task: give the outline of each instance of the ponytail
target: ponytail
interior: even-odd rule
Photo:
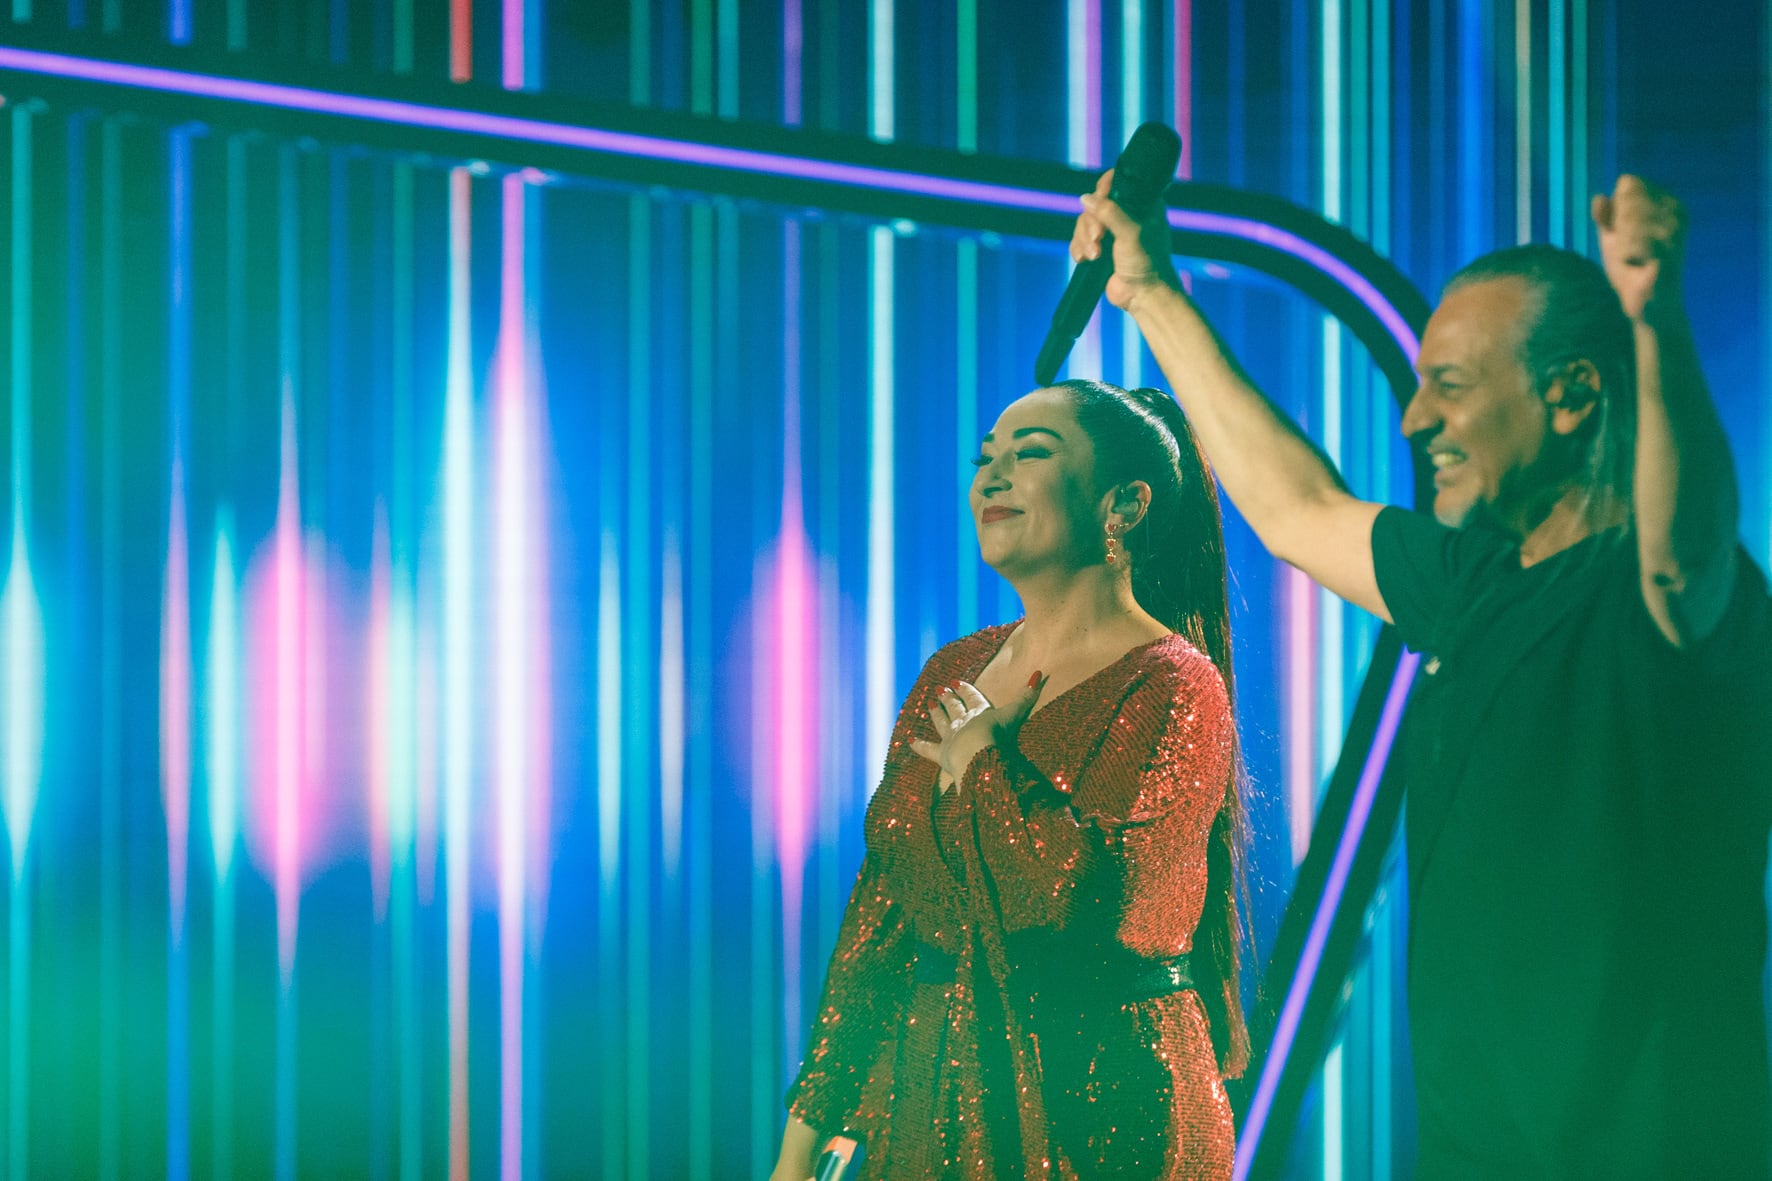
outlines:
[[[1162,390],[1144,388],[1128,391],[1106,383],[1072,379],[1055,385],[1070,394],[1079,423],[1094,443],[1098,478],[1105,488],[1139,479],[1150,486],[1153,497],[1142,519],[1121,537],[1130,560],[1133,593],[1141,608],[1209,656],[1219,671],[1234,713],[1235,700],[1225,550],[1217,487],[1200,447],[1179,405]],[[1246,780],[1239,742],[1233,726],[1231,767],[1208,839],[1206,896],[1195,942],[1193,972],[1209,1021],[1222,1075],[1239,1077],[1248,1064],[1251,1048],[1241,1000],[1241,953],[1248,935],[1244,917],[1248,899],[1244,854],[1247,845]]]

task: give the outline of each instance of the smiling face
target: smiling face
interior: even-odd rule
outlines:
[[[1054,566],[1074,569],[1100,560],[1103,550],[1104,500],[1095,490],[1093,445],[1077,421],[1069,396],[1060,390],[1042,389],[1025,395],[1006,408],[982,441],[968,498],[984,561],[1006,577]]]
[[[1424,449],[1435,469],[1434,515],[1444,524],[1460,528],[1481,515],[1522,536],[1530,530],[1569,473],[1569,449],[1559,437],[1566,425],[1557,421],[1523,359],[1522,345],[1538,309],[1538,299],[1526,281],[1509,277],[1472,282],[1449,291],[1426,325],[1417,362],[1421,382],[1403,415],[1402,430],[1414,444]]]

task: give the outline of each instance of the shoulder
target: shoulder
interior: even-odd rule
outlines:
[[[1169,634],[1134,652],[1132,662],[1133,680],[1138,691],[1147,695],[1163,695],[1192,712],[1198,710],[1213,715],[1229,715],[1228,691],[1219,669],[1209,656],[1180,634]]]
[[[1517,558],[1518,543],[1505,534],[1479,524],[1456,528],[1441,523],[1430,514],[1388,505],[1374,517],[1372,539],[1374,559],[1382,576],[1407,577],[1412,575],[1450,580],[1486,564]]]

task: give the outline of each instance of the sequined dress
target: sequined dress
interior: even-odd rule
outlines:
[[[936,767],[909,749],[912,738],[936,738],[927,716],[939,687],[957,678],[974,681],[1013,628],[1005,624],[956,641],[931,657],[906,701],[893,734],[882,781],[867,811],[865,859],[838,936],[801,1070],[788,1095],[789,1110],[822,1134],[845,1128],[865,1135],[869,1178],[1221,1178],[1230,1176],[1235,1131],[1202,1004],[1193,989],[1126,991],[1116,983],[1190,949],[1206,896],[1208,834],[1224,799],[1232,754],[1232,721],[1222,680],[1210,660],[1178,635],[1140,646],[1035,711],[1021,729],[1017,755],[990,749],[977,756],[957,790],[939,793]]]

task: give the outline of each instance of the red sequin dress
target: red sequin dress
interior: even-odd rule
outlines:
[[[1223,682],[1210,660],[1178,635],[1140,646],[1035,711],[1020,730],[1018,759],[990,748],[975,759],[958,789],[939,794],[936,767],[910,750],[911,738],[936,738],[927,716],[937,688],[956,679],[975,680],[1012,629],[1005,624],[952,643],[930,658],[896,724],[881,784],[867,811],[865,859],[840,930],[802,1069],[788,1095],[789,1110],[823,1135],[846,1127],[866,1136],[869,1178],[1225,1178],[1231,1170],[1235,1131],[1200,999],[1191,989],[1131,999],[1061,985],[1188,953],[1204,905],[1209,830],[1223,801],[1230,767],[1233,726]]]

